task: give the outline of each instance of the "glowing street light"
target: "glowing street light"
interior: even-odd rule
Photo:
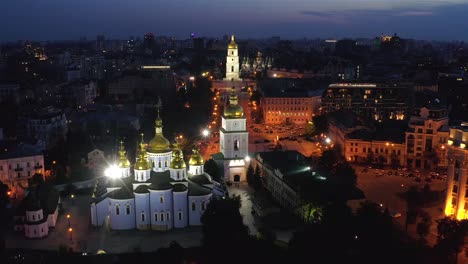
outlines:
[[[69,226],[68,231],[70,235],[70,241],[72,241],[72,235],[73,229],[74,228],[70,227]]]
[[[66,215],[68,221],[68,225],[70,228],[71,224],[70,226],[70,221],[71,215],[69,214]]]
[[[205,137],[209,136],[209,130],[208,129],[204,129],[202,132],[202,136]]]
[[[327,137],[325,140],[326,143],[329,144],[331,143],[331,139]]]
[[[251,160],[250,156],[247,155],[245,158],[245,161],[249,162]]]

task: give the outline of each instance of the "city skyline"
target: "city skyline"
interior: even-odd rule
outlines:
[[[359,37],[370,38],[380,35],[397,33],[404,38],[428,40],[468,40],[468,34],[464,30],[468,24],[466,13],[468,9],[468,1],[460,0],[434,1],[412,1],[398,2],[383,0],[374,1],[364,0],[347,1],[341,0],[331,0],[326,2],[297,0],[289,1],[267,0],[224,2],[202,0],[195,2],[183,0],[175,1],[155,1],[141,0],[136,3],[119,0],[103,0],[98,2],[87,0],[74,2],[68,1],[57,2],[49,0],[39,2],[28,0],[20,2],[5,2],[1,4],[2,10],[9,10],[0,19],[0,23],[8,25],[0,36],[0,41],[33,40],[55,40],[78,39],[82,37],[94,39],[96,35],[102,34],[111,39],[125,39],[129,36],[142,36],[147,32],[152,32],[159,36],[173,36],[177,38],[187,38],[192,31],[198,36],[215,37],[233,33],[240,38],[263,38],[271,36],[294,39],[301,38],[330,38]]]

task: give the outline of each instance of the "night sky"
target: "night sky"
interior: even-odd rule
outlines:
[[[132,35],[142,37],[145,32],[152,32],[156,35],[174,36],[178,38],[188,38],[191,31],[198,35],[218,37],[233,33],[242,38],[258,38],[274,36],[285,38],[319,37],[324,38],[363,37],[374,37],[382,33],[389,34],[397,33],[404,38],[436,40],[468,40],[468,0],[303,0],[145,0],[0,0],[0,41],[77,39],[83,37],[94,40],[97,34],[103,34],[108,38],[118,38],[125,39]]]

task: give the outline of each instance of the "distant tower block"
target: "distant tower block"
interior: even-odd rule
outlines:
[[[227,52],[226,67],[226,80],[236,81],[240,80],[239,75],[239,61],[238,50],[238,46],[235,41],[234,35],[231,35],[231,40],[228,46]]]

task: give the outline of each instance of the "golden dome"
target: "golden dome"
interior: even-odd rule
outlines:
[[[148,152],[153,153],[160,153],[169,152],[170,150],[170,142],[164,136],[162,132],[162,120],[159,116],[159,114],[158,113],[158,117],[155,122],[156,126],[155,127],[156,132],[154,137],[150,141],[148,145]]]
[[[229,105],[226,106],[224,110],[224,116],[230,118],[239,118],[244,116],[244,111],[242,107],[238,103],[238,99],[237,94],[234,87],[233,86],[232,91],[229,100],[230,101]]]
[[[171,168],[176,169],[181,169],[186,168],[186,163],[185,163],[182,150],[179,149],[177,145],[173,151],[172,156],[172,160],[170,166]]]
[[[130,167],[130,163],[127,157],[126,158],[126,153],[123,145],[123,141],[120,141],[119,157],[118,162],[118,167],[122,168],[126,168]]]
[[[138,170],[146,170],[150,169],[150,165],[146,157],[143,140],[143,134],[141,134],[142,136],[142,140],[140,144],[139,144],[136,162],[135,165],[135,169]]]
[[[238,47],[238,46],[235,41],[234,36],[235,35],[231,35],[231,40],[228,46],[229,49],[237,49]]]
[[[204,161],[202,157],[199,153],[199,151],[198,147],[194,147],[192,156],[191,157],[189,161],[189,165],[197,166],[204,165]]]

